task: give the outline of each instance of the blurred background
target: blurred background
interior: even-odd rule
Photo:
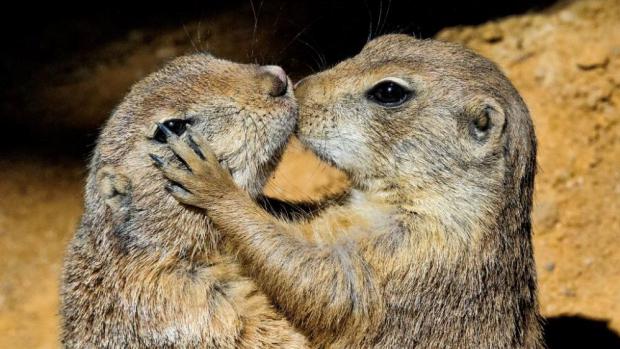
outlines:
[[[551,348],[620,348],[620,0],[421,1],[357,0],[332,1],[324,0],[293,1],[277,0],[179,1],[164,5],[114,0],[76,5],[49,3],[43,6],[27,2],[3,9],[0,23],[2,40],[0,60],[0,115],[3,126],[0,138],[0,348],[58,348],[58,282],[64,249],[79,221],[87,160],[101,125],[132,84],[177,55],[206,50],[228,60],[282,65],[294,80],[327,67],[358,52],[368,39],[391,31],[462,43],[497,62],[523,95],[531,111],[539,141],[539,163],[533,219],[542,313],[547,317],[546,336]],[[314,158],[294,140],[266,193],[285,199],[317,198],[347,188],[346,177]]]

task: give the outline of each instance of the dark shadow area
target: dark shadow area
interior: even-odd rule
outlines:
[[[296,39],[294,44],[305,51],[312,45],[330,64],[357,52],[367,39],[387,32],[400,32],[413,34],[419,37],[429,37],[446,26],[477,24],[505,16],[544,9],[557,0],[522,0],[502,1],[478,0],[465,2],[455,0],[419,1],[395,0],[343,0],[339,1],[321,0],[237,0],[183,1],[159,5],[154,2],[137,1],[133,2],[111,0],[97,3],[41,3],[22,2],[5,9],[0,23],[1,35],[5,52],[0,59],[2,72],[11,75],[33,65],[44,64],[68,57],[76,52],[91,49],[108,41],[121,37],[133,29],[178,27],[195,20],[204,20],[214,13],[229,12],[236,16],[250,16],[256,19],[257,31],[272,31],[275,38]],[[295,57],[300,60],[310,60],[306,55]]]
[[[86,127],[57,120],[58,111],[64,109],[39,99],[40,91],[47,91],[58,82],[62,83],[77,71],[94,68],[99,64],[97,55],[101,47],[116,40],[125,40],[132,31],[140,30],[148,34],[144,41],[148,43],[167,31],[182,28],[189,23],[199,21],[208,22],[213,15],[229,15],[247,29],[248,37],[232,44],[241,53],[234,58],[246,62],[281,64],[294,79],[322,69],[358,52],[369,39],[385,33],[396,32],[412,34],[422,38],[430,37],[446,26],[476,24],[513,14],[541,10],[553,4],[555,0],[472,1],[440,0],[423,2],[399,0],[344,0],[340,1],[318,0],[244,0],[180,1],[164,4],[140,1],[134,2],[112,0],[98,3],[43,3],[20,2],[4,9],[0,24],[3,52],[0,58],[0,114],[6,130],[12,130],[0,138],[0,149],[14,148],[52,150],[84,157],[93,146],[100,125],[129,86],[124,86],[99,108],[96,115],[62,115],[62,120],[76,120],[90,118],[95,121]],[[256,35],[276,44],[277,49],[256,47],[252,44]],[[123,57],[103,57],[108,61],[113,60],[122,61]],[[188,32],[185,41],[192,41],[195,34]],[[62,99],[53,103],[63,104]]]
[[[604,320],[593,319],[577,316],[561,316],[547,319],[545,326],[545,339],[549,349],[573,349],[581,348],[612,349],[620,348],[620,336],[608,327],[608,321]]]

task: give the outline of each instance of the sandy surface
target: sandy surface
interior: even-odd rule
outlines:
[[[58,280],[64,247],[68,239],[72,234],[79,219],[82,207],[82,178],[85,171],[82,164],[65,160],[37,159],[23,160],[16,156],[7,156],[0,159],[0,171],[2,177],[0,187],[0,348],[53,348],[57,346],[56,341],[58,330],[57,308],[58,302]]]
[[[540,299],[543,313],[550,318],[556,332],[569,337],[574,332],[592,341],[606,340],[616,344],[620,330],[620,157],[620,1],[578,1],[539,13],[507,18],[480,26],[446,29],[438,35],[441,39],[462,42],[498,62],[522,94],[531,110],[539,141],[539,168],[534,209],[535,247],[540,284]],[[53,348],[58,346],[58,281],[64,246],[73,233],[81,212],[84,162],[70,158],[26,155],[16,152],[0,156],[0,348]],[[80,122],[86,128],[101,121],[101,109],[109,110],[124,92],[130,82],[142,76],[168,57],[188,49],[177,41],[164,37],[151,42],[149,47],[138,47],[141,33],[132,33],[124,43],[104,48],[112,56],[123,50],[125,59],[110,60],[71,78],[57,82],[54,89],[45,91],[41,96],[57,104],[80,91],[87,91],[73,105],[65,104],[63,115],[73,115],[81,105],[88,117]],[[288,199],[303,199],[342,189],[346,184],[343,176],[305,153],[297,143],[293,143],[274,180],[267,188],[268,193]],[[221,50],[223,56],[236,58],[234,48],[214,44],[216,50]],[[209,28],[211,37],[219,35],[216,28]]]

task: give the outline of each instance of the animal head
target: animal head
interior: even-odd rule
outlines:
[[[158,154],[169,161],[178,161],[165,144],[165,138],[156,123],[164,124],[181,137],[189,127],[206,137],[224,167],[229,169],[237,184],[253,195],[258,195],[278,161],[296,123],[297,107],[288,78],[280,67],[237,64],[205,54],[197,54],[179,58],[135,85],[108,121],[100,136],[91,167],[91,185],[87,186],[87,196],[100,197],[113,212],[131,209],[136,212],[147,212],[150,217],[161,217],[162,228],[168,218],[173,217],[182,224],[185,219],[187,229],[204,229],[204,225],[196,224],[199,214],[179,204],[163,190],[165,182],[160,172],[152,166],[148,153]]]
[[[498,205],[507,201],[507,196],[524,195],[524,201],[515,203],[524,206],[529,216],[535,157],[534,132],[527,109],[513,86],[493,63],[459,45],[430,40],[420,40],[404,35],[387,35],[370,41],[358,55],[331,68],[300,81],[295,90],[300,106],[298,133],[300,140],[325,160],[348,173],[354,186],[367,190],[379,190],[410,211],[443,217],[443,223],[466,229],[489,216],[496,217]]]

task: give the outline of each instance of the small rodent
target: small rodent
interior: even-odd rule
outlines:
[[[215,58],[206,53],[180,57],[135,85],[110,118],[102,131],[92,158],[85,190],[85,207],[81,223],[66,252],[61,289],[61,341],[66,348],[307,348],[307,339],[290,324],[252,280],[245,276],[238,263],[205,214],[194,208],[179,205],[164,189],[166,179],[152,165],[146,154],[157,153],[163,155],[156,161],[179,162],[165,145],[166,131],[185,138],[188,126],[200,132],[218,154],[238,185],[254,197],[258,197],[263,185],[278,161],[296,123],[297,107],[288,78],[281,68],[274,66],[243,65]]]
[[[262,289],[317,347],[365,348],[543,348],[536,292],[536,275],[532,250],[530,217],[536,162],[536,138],[527,107],[511,83],[492,62],[457,44],[417,39],[404,35],[387,35],[370,41],[358,55],[300,82],[295,90],[300,107],[297,135],[311,150],[349,175],[353,188],[349,201],[343,205],[331,207],[305,224],[286,222],[266,214],[242,191],[237,188],[205,144],[194,151],[176,137],[169,143],[171,148],[188,163],[192,172],[171,164],[161,167],[165,175],[183,186],[173,186],[171,193],[181,202],[204,208],[215,225],[232,241],[241,261]]]

